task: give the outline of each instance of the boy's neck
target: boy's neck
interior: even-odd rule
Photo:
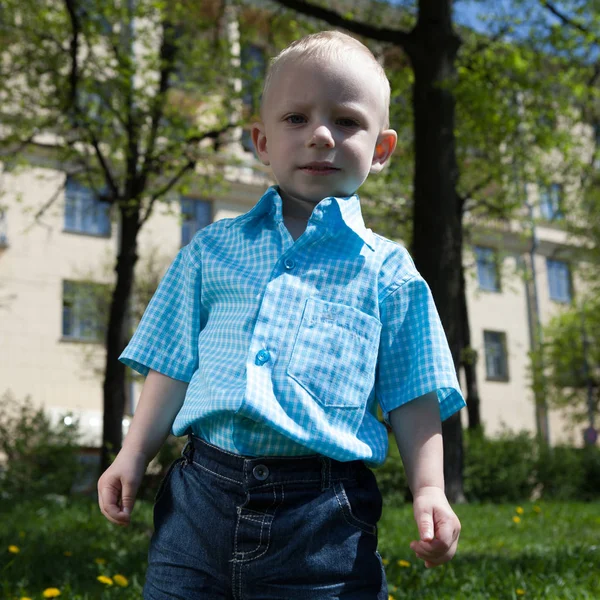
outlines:
[[[293,197],[283,192],[280,187],[279,192],[282,202],[282,215],[285,221],[287,219],[291,219],[301,221],[307,222],[311,215],[313,210],[317,203]]]

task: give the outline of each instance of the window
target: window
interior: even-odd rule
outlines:
[[[212,204],[208,201],[194,199],[182,197],[180,201],[181,203],[182,222],[181,237],[181,246],[187,245],[192,239],[196,232],[209,225],[212,221]]]
[[[108,315],[109,290],[107,285],[90,282],[63,281],[63,313],[62,332],[63,338],[81,341],[100,342],[104,340],[106,326]]]
[[[0,248],[7,247],[8,245],[7,223],[6,218],[6,211],[0,207]]]
[[[569,303],[572,297],[570,269],[568,263],[559,260],[547,259],[547,265],[549,292],[550,298],[556,302]]]
[[[484,331],[484,344],[485,354],[486,376],[488,380],[499,381],[508,381],[508,368],[506,338],[506,334],[502,332]]]
[[[550,221],[563,219],[564,215],[562,210],[563,206],[563,189],[562,184],[554,183],[548,186],[542,185],[539,186],[540,200],[540,211],[543,218]]]
[[[65,230],[71,232],[110,237],[111,233],[110,212],[110,204],[99,200],[97,196],[91,189],[68,178],[65,190]]]
[[[497,254],[495,250],[489,248],[479,247],[474,247],[477,264],[477,272],[479,286],[481,290],[500,292],[500,283]]]

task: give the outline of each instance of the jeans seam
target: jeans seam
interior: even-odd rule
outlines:
[[[236,480],[230,478],[217,473],[209,469],[203,465],[193,460],[192,459],[192,463],[196,466],[213,475],[217,477],[236,484],[241,485],[243,484],[243,482]]]
[[[340,485],[340,490],[345,502],[340,499],[335,484],[333,487],[336,498],[340,506],[344,518],[348,524],[370,535],[375,535],[377,530],[376,527],[358,518],[352,511],[351,506],[343,485]],[[346,514],[346,510],[352,518],[353,522],[349,520]]]
[[[270,542],[270,535],[272,522],[274,521],[275,515],[279,507],[283,502],[284,497],[282,485],[281,490],[281,501],[277,505],[277,497],[276,490],[273,488],[274,500],[268,510],[275,506],[272,516],[266,513],[261,523],[260,542],[256,549],[249,552],[244,552],[238,553],[236,550],[236,554],[240,554],[242,558],[234,558],[232,562],[243,563],[249,563],[263,556],[269,550]],[[263,531],[265,524],[267,522],[266,536],[267,536],[266,542],[263,544]],[[261,545],[265,546],[262,552],[250,558],[246,558],[259,551]],[[244,517],[241,514],[238,522]],[[257,519],[250,519],[258,522],[260,521]],[[237,549],[237,537],[236,539],[236,547]],[[269,519],[266,517],[272,517]]]

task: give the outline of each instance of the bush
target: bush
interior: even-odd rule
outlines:
[[[20,403],[7,391],[0,401],[0,452],[3,456],[3,464],[0,468],[0,495],[8,498],[15,497],[23,498],[51,494],[68,495],[80,472],[78,457],[79,428],[77,422],[66,426],[62,420],[54,424],[42,408],[35,408],[28,398]]]
[[[383,497],[384,505],[388,506],[391,505],[397,506],[411,500],[411,495],[408,482],[399,452],[393,435],[389,435],[389,450],[387,458],[383,465],[375,469],[374,472],[381,492]]]
[[[516,433],[506,430],[497,439],[488,439],[481,433],[465,432],[464,492],[469,501],[502,503],[521,501],[530,498],[536,484],[536,471],[537,461],[536,442],[529,432]]]
[[[538,469],[538,480],[542,487],[541,493],[544,499],[563,500],[594,500],[600,498],[600,450],[596,447],[577,448],[562,446],[557,446],[552,448],[546,448],[540,451]]]

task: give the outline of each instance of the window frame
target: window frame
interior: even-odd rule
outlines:
[[[495,248],[477,245],[473,247],[476,260],[477,279],[479,289],[486,292],[501,293],[502,289],[500,273],[500,262],[498,252]],[[481,273],[485,273],[485,268],[493,268],[494,282],[493,287],[487,285]]]
[[[486,381],[507,382],[510,380],[508,354],[507,337],[506,332],[493,330],[484,330],[483,335],[484,357],[486,376]],[[500,336],[501,353],[500,358],[502,359],[504,369],[500,369],[501,372],[498,374],[490,373],[490,356],[489,352],[490,346],[489,336]],[[493,355],[491,358],[494,359]]]
[[[111,203],[101,201],[92,189],[78,182],[68,175],[65,183],[64,205],[63,232],[68,233],[95,237],[108,238],[112,237]],[[94,225],[90,228],[88,223],[87,225],[85,211],[94,209],[92,220]],[[69,217],[71,211],[73,216]]]
[[[213,201],[202,198],[181,195],[179,199],[179,203],[181,214],[180,245],[182,247],[190,243],[196,233],[214,222],[214,205]],[[198,216],[198,206],[204,206],[208,214],[208,218],[204,224],[198,226],[199,221]],[[186,215],[191,214],[184,209],[185,205],[194,206],[193,219],[186,219]],[[196,224],[193,228],[192,233],[188,232],[190,221]]]
[[[69,279],[62,279],[62,296],[61,341],[97,344],[104,344],[105,340],[108,314],[108,298],[104,296],[106,284],[89,281],[80,281]],[[81,307],[86,300],[75,290],[82,290],[87,288],[91,305]],[[91,321],[91,325],[86,325],[86,321]]]
[[[546,257],[546,266],[548,285],[548,292],[550,300],[562,304],[570,304],[573,299],[573,287],[571,270],[570,265],[567,261],[549,257]],[[552,274],[557,272],[557,268],[559,265],[564,266],[566,273],[566,282],[567,296],[561,296],[553,295],[553,291],[556,291],[556,280],[553,286]],[[550,265],[556,265],[553,267]],[[563,282],[559,282],[561,285]]]
[[[542,184],[538,185],[539,193],[539,202],[540,214],[543,219],[549,222],[563,221],[565,217],[564,210],[564,187],[561,183],[553,182],[548,185]],[[558,190],[557,196],[552,192]]]

